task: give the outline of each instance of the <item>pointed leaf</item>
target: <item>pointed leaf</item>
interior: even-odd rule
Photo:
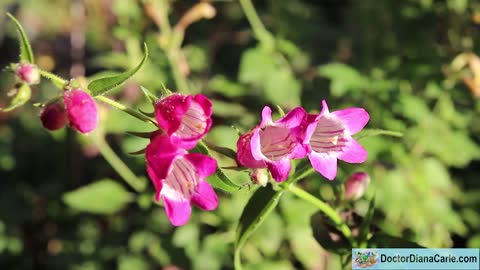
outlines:
[[[145,154],[146,150],[147,149],[142,149],[137,151],[131,152],[127,153],[130,155],[141,155]]]
[[[156,101],[160,99],[156,96],[150,91],[146,88],[142,86],[140,86],[141,89],[145,96],[152,104],[156,102]]]
[[[30,63],[34,63],[34,57],[32,49],[27,36],[24,30],[19,22],[12,14],[8,13],[6,15],[13,21],[17,28],[20,38],[19,37],[20,45],[20,60],[23,61]]]
[[[126,133],[133,136],[142,138],[149,139],[151,138],[152,133],[156,132],[155,131],[149,132],[135,132],[127,131]]]
[[[77,210],[87,212],[99,214],[112,214],[124,208],[133,198],[132,194],[125,190],[123,186],[112,180],[108,179],[104,179],[66,193],[63,196],[63,201],[70,207]]]
[[[146,43],[144,43],[144,56],[141,62],[134,68],[130,70],[115,76],[107,77],[94,80],[88,84],[88,88],[93,96],[104,94],[109,91],[123,84],[127,80],[137,73],[144,64],[145,63],[149,53]]]
[[[359,133],[352,136],[357,140],[361,140],[368,137],[375,136],[383,135],[397,137],[403,137],[403,133],[395,131],[386,130],[380,129],[364,129]]]
[[[232,159],[236,160],[236,152],[232,149],[225,147],[221,147],[208,142],[204,140],[204,142],[207,146],[210,149],[216,152],[226,156]]]
[[[217,168],[215,175],[209,177],[207,180],[213,187],[229,192],[233,192],[238,190],[242,187],[241,186],[235,183],[225,174],[221,168]],[[199,152],[203,154],[211,156],[207,147],[201,140],[197,145],[195,149]]]
[[[284,111],[281,107],[280,105],[276,105],[276,107],[278,111],[278,112],[282,118],[283,117],[285,116],[285,112]]]
[[[273,210],[274,210],[278,203],[280,198],[284,191],[280,190],[277,191],[273,190],[271,185],[264,188],[258,188],[249,200],[242,213],[236,230],[235,246],[236,252],[242,247],[245,242],[251,235],[263,222]]]

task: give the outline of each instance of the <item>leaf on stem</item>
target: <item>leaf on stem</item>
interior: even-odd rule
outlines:
[[[34,63],[34,57],[32,49],[27,36],[23,28],[19,22],[12,14],[8,13],[6,15],[13,21],[16,26],[19,33],[20,39],[19,37],[20,45],[20,60],[23,61],[30,63]]]
[[[424,248],[424,247],[414,242],[405,239],[400,237],[397,237],[389,235],[382,233],[376,233],[368,242],[368,247],[371,248]]]
[[[149,53],[146,43],[144,43],[144,56],[141,62],[134,68],[118,75],[114,76],[97,79],[89,83],[88,88],[93,96],[101,95],[123,84],[127,80],[137,73],[144,64],[145,63]]]
[[[270,185],[264,188],[258,188],[249,200],[242,213],[236,230],[235,245],[235,261],[239,263],[240,250],[246,241],[252,234],[259,227],[278,204],[280,198],[285,190],[274,191],[271,185]]]
[[[125,190],[123,186],[112,180],[108,179],[102,179],[104,180],[97,181],[91,184],[63,194],[63,201],[71,208],[81,211],[99,214],[112,214],[124,208],[133,198],[132,194]]]

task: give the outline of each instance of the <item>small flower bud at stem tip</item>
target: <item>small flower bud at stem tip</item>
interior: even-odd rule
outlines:
[[[358,199],[361,198],[364,194],[370,182],[370,178],[368,174],[364,172],[360,172],[352,174],[345,183],[345,199],[353,201]]]

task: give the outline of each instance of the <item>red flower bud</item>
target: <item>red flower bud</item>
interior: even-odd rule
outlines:
[[[66,111],[64,106],[62,102],[55,102],[50,104],[49,104],[44,107],[40,114],[40,118],[43,126],[47,129],[52,131],[57,130],[63,127],[67,124],[68,120]]]
[[[79,89],[72,89],[74,90],[69,90],[64,93],[64,100],[65,106],[70,124],[71,127],[78,131],[82,133],[88,133],[92,131],[97,127],[99,120],[98,110],[94,100],[88,93],[83,91]]]
[[[30,85],[38,84],[40,81],[40,74],[39,70],[37,66],[33,64],[18,64],[15,72],[17,76],[21,81],[26,83]]]
[[[363,196],[369,184],[370,180],[370,178],[368,174],[364,172],[360,172],[352,174],[345,183],[345,198],[348,200],[356,200]]]

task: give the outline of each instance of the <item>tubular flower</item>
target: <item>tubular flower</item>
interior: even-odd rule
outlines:
[[[362,108],[348,108],[330,113],[326,101],[322,100],[322,110],[311,123],[308,124],[305,134],[304,143],[307,149],[309,159],[313,168],[329,180],[333,180],[336,176],[337,170],[337,159],[352,163],[361,163],[365,161],[367,157],[367,151],[355,140],[350,136],[362,130],[369,120],[369,114]]]
[[[49,130],[53,131],[62,128],[67,124],[68,120],[67,114],[63,102],[52,102],[54,103],[47,104],[42,110],[40,114],[40,119],[44,127]]]
[[[212,123],[211,117],[212,113],[212,103],[208,98],[200,94],[194,96],[190,95],[173,94],[158,101],[155,105],[155,116],[160,128],[164,129],[171,139],[172,143],[182,148],[189,149],[193,148],[202,137],[208,132],[211,127]]]
[[[307,114],[303,108],[298,107],[289,112],[282,118],[275,122],[272,121],[271,110],[267,105],[262,112],[262,120],[260,124],[248,133],[239,139],[247,141],[236,143],[240,146],[238,149],[237,158],[242,165],[249,167],[259,168],[263,166],[268,168],[273,178],[278,182],[284,181],[287,178],[291,168],[290,160],[305,157],[306,152],[302,144],[301,132],[301,127]],[[246,144],[248,140],[250,145]]]
[[[71,127],[78,131],[82,133],[88,133],[92,131],[97,127],[99,120],[98,111],[95,102],[91,96],[87,93],[79,89],[74,89],[72,90],[65,91],[63,98],[68,117],[69,122]]]
[[[156,189],[155,201],[163,200],[166,213],[173,226],[180,226],[186,224],[191,214],[191,203],[207,211],[214,210],[218,204],[218,199],[215,192],[205,178],[214,173],[217,167],[216,161],[211,157],[197,153],[189,153],[184,149],[177,146],[166,136],[155,136],[146,149],[147,171]]]

